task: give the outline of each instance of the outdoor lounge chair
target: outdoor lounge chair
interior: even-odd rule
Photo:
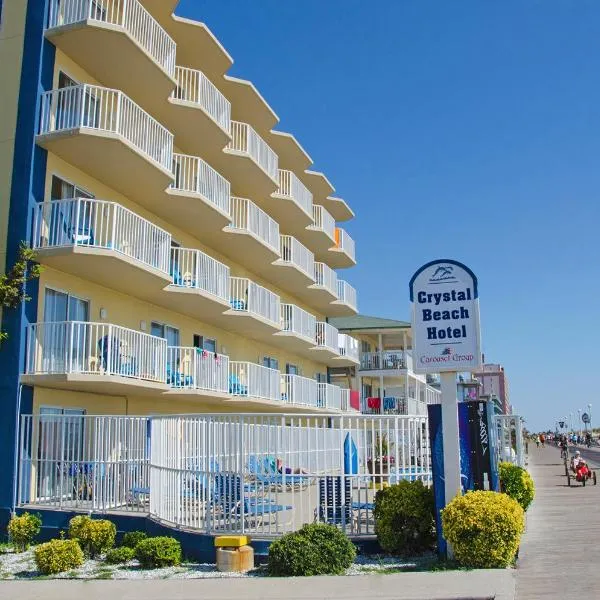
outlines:
[[[234,374],[229,374],[229,393],[233,395],[248,396],[248,387],[240,382],[238,377]]]
[[[193,387],[193,376],[184,374],[179,371],[172,371],[171,367],[168,363],[166,368],[167,374],[167,384],[177,388],[186,387]]]
[[[340,476],[324,476],[319,481],[319,503],[318,507],[315,511],[315,520],[345,527],[352,524],[352,501],[351,482],[350,478],[343,478]]]

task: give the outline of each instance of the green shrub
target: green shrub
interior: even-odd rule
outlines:
[[[269,576],[303,576],[343,574],[345,570],[351,566],[356,555],[356,549],[343,532],[332,525],[318,523],[305,525],[298,531],[287,534],[272,543],[269,549],[268,566]]]
[[[121,546],[130,548],[135,549],[138,543],[148,538],[148,536],[145,532],[141,531],[132,531],[124,534],[122,541]]]
[[[26,512],[19,516],[16,515],[11,518],[7,528],[10,540],[12,543],[16,552],[23,552],[27,550],[35,538],[39,533],[41,529],[42,521],[39,515],[35,515]]]
[[[74,540],[55,539],[49,542],[38,545],[34,551],[34,557],[38,570],[43,574],[47,575],[54,574],[70,570],[78,567],[82,565],[84,561],[84,555],[78,543]]]
[[[518,466],[508,462],[501,462],[499,465],[499,474],[501,485],[501,490],[519,503],[525,512],[528,509],[534,498],[535,494],[535,488],[533,480],[530,474],[524,469]]]
[[[436,540],[433,490],[423,485],[421,481],[402,481],[397,484],[380,490],[376,493],[374,512],[375,530],[380,546],[388,552],[397,554],[410,555],[432,549]]]
[[[521,535],[524,529],[524,511],[517,501],[505,494],[485,491],[474,491],[455,498],[442,510],[442,521],[443,535],[452,546],[456,560],[463,566],[478,568],[501,568],[509,566],[512,562],[518,549]]]
[[[69,523],[69,537],[77,541],[86,556],[93,558],[105,552],[114,546],[116,534],[116,527],[111,521],[105,520],[95,520],[83,515],[72,518]]]
[[[148,538],[139,542],[135,549],[135,555],[143,568],[158,568],[170,566],[179,565],[181,561],[181,545],[176,539],[164,536],[160,537]]]
[[[108,564],[121,564],[126,563],[135,558],[135,551],[132,547],[123,546],[118,548],[113,548],[107,551],[106,555],[105,560]]]

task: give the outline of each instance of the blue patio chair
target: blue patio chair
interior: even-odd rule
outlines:
[[[168,362],[166,369],[167,375],[167,384],[176,387],[193,387],[193,376],[183,374],[179,371],[172,371],[171,366]]]
[[[277,482],[281,485],[292,486],[304,486],[309,484],[309,476],[304,474],[284,473],[283,473],[277,469],[277,460],[271,457],[265,457],[263,461],[264,473],[267,477]]]
[[[75,223],[75,218],[77,215],[75,205],[71,204],[66,212],[60,204],[56,204],[56,213],[52,205],[52,221],[55,217],[59,222],[62,220],[63,229],[68,239],[75,245],[94,245],[94,236],[93,229],[84,217],[89,216],[89,212],[83,209],[80,217],[79,222]]]
[[[235,395],[248,396],[248,387],[240,382],[238,377],[234,374],[229,374],[229,393]]]
[[[352,512],[353,508],[351,486],[350,478],[343,478],[340,476],[324,476],[319,481],[319,503],[318,507],[315,511],[315,520],[323,521],[327,523],[344,527],[348,526],[352,524]]]
[[[246,310],[247,304],[244,300],[231,298],[233,299],[230,299],[230,306],[231,306],[233,310],[237,310],[242,311]]]

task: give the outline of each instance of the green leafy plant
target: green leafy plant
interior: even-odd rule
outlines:
[[[84,555],[78,543],[74,540],[69,540],[57,539],[49,542],[38,545],[34,551],[34,558],[38,569],[42,574],[47,575],[55,574],[79,567],[84,563]]]
[[[501,490],[520,504],[523,510],[527,511],[535,496],[535,488],[533,480],[530,474],[523,468],[508,462],[501,462],[499,465],[499,474],[501,486]]]
[[[421,481],[402,481],[397,484],[380,490],[376,493],[374,510],[375,530],[380,546],[385,550],[395,554],[410,555],[430,550],[435,545],[435,519],[433,490],[423,485]]]
[[[158,568],[179,565],[182,557],[181,546],[179,542],[173,538],[165,536],[161,536],[146,539],[139,542],[135,549],[135,555],[143,568]]]
[[[332,525],[317,523],[304,525],[300,530],[285,535],[272,543],[269,549],[268,566],[268,573],[272,576],[298,576],[331,575],[342,574],[354,561],[356,554],[356,549],[343,532]]]
[[[452,546],[456,560],[463,566],[475,568],[503,568],[509,566],[513,561],[519,546],[521,535],[524,529],[524,511],[517,501],[505,494],[485,491],[473,491],[453,499],[442,511],[442,521],[443,535]]]
[[[94,520],[87,516],[82,515],[72,518],[69,522],[69,537],[77,541],[87,557],[93,558],[105,552],[114,546],[116,534],[116,527],[111,521],[105,520]]]
[[[39,515],[36,515],[26,512],[19,516],[15,515],[10,519],[7,529],[9,537],[13,545],[16,552],[22,552],[26,551],[39,533],[41,529],[42,521]]]
[[[121,546],[130,548],[135,549],[138,543],[148,538],[148,535],[143,531],[132,531],[124,534],[121,544]]]
[[[0,276],[0,306],[3,308],[15,309],[23,302],[27,302],[31,299],[26,293],[26,285],[28,281],[39,278],[41,271],[40,265],[34,263],[35,257],[35,253],[25,242],[21,242],[17,259],[11,268],[5,273]],[[7,337],[6,331],[0,331],[0,342],[4,341]]]
[[[135,556],[135,551],[133,548],[126,546],[122,546],[117,548],[113,548],[107,551],[105,559],[106,563],[111,564],[121,564],[126,563],[132,560]]]

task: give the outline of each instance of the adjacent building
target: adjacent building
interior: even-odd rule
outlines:
[[[502,365],[493,363],[485,363],[482,368],[474,372],[473,375],[479,383],[478,393],[478,397],[488,399],[494,401],[497,412],[504,414],[511,414],[512,410],[510,402],[508,378]]]

